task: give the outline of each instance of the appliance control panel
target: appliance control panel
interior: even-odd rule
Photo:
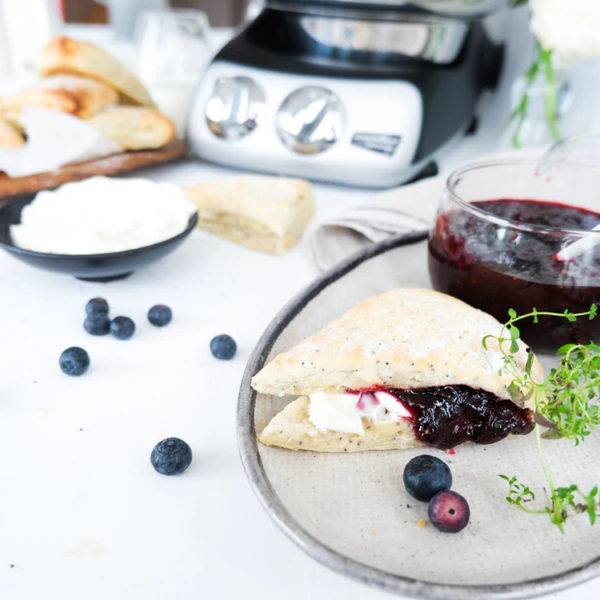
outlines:
[[[368,187],[390,187],[406,181],[423,166],[412,164],[422,131],[423,105],[420,91],[411,83],[400,80],[371,80],[332,78],[294,74],[245,66],[217,60],[209,66],[195,95],[188,123],[188,135],[193,153],[205,160],[239,168]]]

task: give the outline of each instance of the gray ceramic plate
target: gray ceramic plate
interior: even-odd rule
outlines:
[[[544,481],[533,436],[518,437],[490,446],[459,446],[455,456],[429,449],[452,466],[455,490],[468,497],[472,514],[469,526],[458,535],[441,534],[430,525],[421,528],[418,521],[427,519],[425,506],[409,497],[402,486],[402,472],[407,460],[424,451],[376,452],[337,455],[287,451],[258,445],[255,435],[291,398],[277,399],[257,394],[250,388],[250,379],[271,358],[296,344],[362,300],[395,287],[429,287],[426,265],[426,247],[421,238],[385,241],[356,256],[318,280],[283,309],[265,332],[248,363],[239,396],[237,429],[241,456],[248,478],[264,508],[282,531],[308,554],[326,566],[372,586],[412,597],[446,600],[520,599],[550,593],[582,582],[600,574],[600,527],[591,527],[583,514],[569,520],[564,536],[543,516],[529,515],[505,502],[506,486],[497,474],[515,475],[543,496]],[[588,489],[600,481],[600,436],[593,436],[577,449],[570,442],[545,441],[551,470],[558,486],[576,482]]]

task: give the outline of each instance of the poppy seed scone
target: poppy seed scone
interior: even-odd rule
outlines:
[[[309,182],[297,179],[256,175],[247,175],[210,181],[197,185],[188,187],[184,190],[188,197],[197,204],[199,215],[198,227],[236,243],[257,251],[274,254],[282,254],[298,243],[315,213],[315,203]]]
[[[446,450],[464,442],[493,443],[513,434],[527,434],[533,430],[533,397],[514,398],[508,391],[514,375],[502,372],[503,360],[496,340],[490,339],[486,349],[481,342],[486,335],[499,336],[502,326],[495,318],[452,297],[431,290],[403,288],[381,294],[363,302],[290,350],[279,355],[254,376],[252,385],[259,393],[277,396],[300,396],[274,417],[257,438],[263,443],[290,449],[328,452],[401,449],[423,444]],[[523,371],[531,351],[521,341],[515,357],[518,369]],[[530,373],[535,381],[543,379],[542,366],[534,355]]]

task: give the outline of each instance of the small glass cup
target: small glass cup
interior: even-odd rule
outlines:
[[[600,167],[532,160],[505,160],[471,165],[457,170],[449,177],[429,239],[429,271],[433,287],[493,315],[501,322],[507,321],[509,308],[521,315],[529,313],[534,309],[558,313],[587,311],[593,303],[600,303],[600,232],[593,229],[600,226]],[[579,318],[574,324],[560,317],[548,317],[535,324],[532,318],[519,323],[523,339],[539,352],[555,351],[565,343],[600,341],[600,319]]]
[[[593,166],[600,167],[600,131],[569,136],[555,143],[547,152],[544,157],[546,161],[574,163]]]
[[[138,68],[140,76],[161,111],[174,121],[179,135],[183,138],[191,103],[195,89],[212,55],[209,22],[204,12],[190,9],[173,10],[168,11],[148,12],[142,15],[136,27],[136,39],[138,55]]]

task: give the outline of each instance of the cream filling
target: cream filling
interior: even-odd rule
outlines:
[[[408,408],[393,395],[384,391],[378,391],[353,394],[349,393],[333,394],[322,392],[316,392],[309,397],[309,418],[318,430],[364,435],[363,417],[369,419],[377,425],[397,421],[403,418],[413,420],[414,416]]]

